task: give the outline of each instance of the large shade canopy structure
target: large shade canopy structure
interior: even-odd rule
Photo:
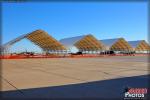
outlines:
[[[45,31],[39,30],[37,30],[35,31],[30,34],[28,34],[26,38],[33,42],[35,44],[42,48],[43,50],[48,51],[54,51],[52,50],[56,51],[61,50],[66,50],[66,48],[59,42],[47,33]]]
[[[61,39],[60,42],[61,43],[69,50],[72,52],[74,52],[75,48],[77,51],[85,52],[83,51],[98,51],[103,49],[103,46],[93,35],[89,34],[87,35],[85,35],[73,37]]]
[[[104,45],[105,46],[105,50],[119,51],[132,51],[132,48],[130,44],[123,38],[115,38],[113,39],[108,39],[100,40]]]
[[[134,41],[128,41],[128,42],[132,47],[135,51],[150,51],[150,45],[144,40],[138,40]]]
[[[25,34],[17,38],[12,40],[13,41],[10,41],[2,46],[4,48],[8,48],[14,44],[15,43],[25,38],[26,38],[36,45],[40,47],[41,49],[42,47],[42,50],[47,52],[51,51],[55,51],[66,50],[66,48],[59,42],[51,36],[46,32],[42,30],[37,30],[35,31],[34,31],[30,33]]]

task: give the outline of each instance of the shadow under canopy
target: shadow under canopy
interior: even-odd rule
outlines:
[[[60,86],[46,87],[37,88],[23,89],[18,90],[14,91],[7,91],[1,92],[3,98],[102,98],[106,99],[117,98],[123,99],[124,97],[125,88],[127,87],[136,88],[147,88],[149,87],[149,83],[148,85],[150,75],[140,75],[142,76],[137,76],[120,78],[107,80],[97,81],[84,83],[76,84],[72,84]]]

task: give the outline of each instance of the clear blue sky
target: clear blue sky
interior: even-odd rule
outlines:
[[[26,3],[3,3],[2,8],[3,6],[2,13],[2,36],[3,38],[2,43],[5,43],[23,34],[34,31],[34,30],[39,29],[45,30],[47,32],[52,36],[58,40],[62,39],[63,38],[81,35],[88,34],[92,34],[98,39],[103,39],[112,38],[123,37],[127,40],[136,40],[143,39],[147,40],[148,30],[148,4],[145,2],[119,2],[121,3],[115,2],[74,2],[70,3],[64,2],[65,3],[55,2],[48,2],[44,3],[38,2],[40,3],[34,2],[30,2]],[[24,43],[22,42],[23,45],[29,46],[28,43]]]

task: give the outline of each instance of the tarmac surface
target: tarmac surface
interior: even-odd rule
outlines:
[[[36,98],[122,98],[123,94],[124,88],[128,87],[148,87],[148,81],[149,73],[150,69],[148,68],[149,64],[149,60],[147,56],[119,56],[115,57],[110,57],[88,58],[48,58],[40,59],[42,58],[36,59],[12,59],[2,60],[2,66],[1,85],[2,96],[7,98],[8,97],[13,97]]]

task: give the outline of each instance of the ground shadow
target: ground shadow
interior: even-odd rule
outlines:
[[[113,79],[100,81],[88,82],[89,83],[74,84],[59,86],[48,87],[36,88],[26,89],[22,89],[18,91],[8,91],[2,92],[2,97],[5,98],[103,98],[107,99],[114,98],[124,98],[124,94],[126,86],[131,87],[144,88],[148,88],[149,83],[148,85],[150,75],[142,75],[140,76],[129,77]]]

